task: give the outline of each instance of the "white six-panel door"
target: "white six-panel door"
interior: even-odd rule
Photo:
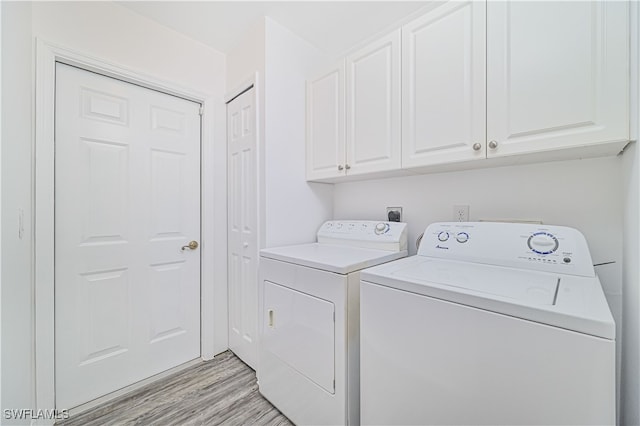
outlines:
[[[248,365],[255,369],[257,365],[257,339],[258,283],[257,261],[258,256],[257,237],[257,170],[255,89],[251,88],[227,104],[228,184],[228,287],[229,309],[229,348]]]
[[[402,27],[402,75],[402,119],[403,123],[402,146],[402,164],[404,168],[485,158],[485,101],[485,2],[468,1],[464,2],[449,2]]]
[[[200,119],[199,104],[62,64],[56,66],[55,195],[55,360],[56,406],[61,409],[73,407],[198,357],[200,353],[200,254],[198,249],[180,249],[192,240],[198,241],[200,234]]]

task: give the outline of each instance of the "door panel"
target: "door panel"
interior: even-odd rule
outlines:
[[[254,89],[252,88],[227,104],[228,154],[228,225],[229,345],[230,349],[246,363],[255,369],[257,364],[257,315],[258,307],[257,294],[258,290],[257,261],[258,252],[257,239],[257,160],[255,124],[256,120]]]
[[[198,104],[59,63],[56,68],[55,247],[55,322],[56,402],[58,409],[76,406],[198,357],[200,353],[200,251],[180,250],[190,240],[200,240],[200,120]]]
[[[87,178],[78,184],[78,207],[81,212],[82,224],[82,244],[96,244],[108,242],[126,242],[128,236],[127,197],[129,158],[128,145],[101,140],[93,140],[81,138],[78,146],[80,163],[76,166],[81,168],[78,173]]]
[[[186,332],[184,325],[184,313],[181,308],[174,306],[176,300],[180,300],[180,295],[184,290],[181,284],[185,282],[185,262],[178,262],[151,266],[151,283],[153,287],[151,304],[152,310],[150,318],[149,340],[153,344],[165,339],[175,337]]]
[[[184,220],[185,211],[176,207],[184,204],[185,200],[182,193],[182,181],[184,177],[184,154],[168,152],[152,149],[150,153],[151,157],[152,206],[151,213],[152,238],[158,238],[175,236],[186,237],[180,234],[181,226]]]
[[[94,272],[78,276],[76,292],[78,299],[85,301],[78,306],[78,318],[81,322],[79,341],[84,343],[80,353],[80,365],[86,365],[119,355],[129,350],[129,334],[130,318],[120,313],[123,307],[128,311],[130,282],[127,269]]]

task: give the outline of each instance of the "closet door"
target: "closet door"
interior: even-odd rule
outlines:
[[[257,365],[257,335],[258,289],[257,262],[258,257],[257,236],[257,160],[256,119],[254,87],[227,103],[228,178],[228,290],[229,324],[229,348],[248,365],[255,369]]]

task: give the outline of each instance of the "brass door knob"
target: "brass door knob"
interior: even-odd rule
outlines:
[[[187,249],[193,250],[197,249],[199,245],[197,241],[193,240],[189,242],[188,245],[182,246],[181,249],[183,251]]]

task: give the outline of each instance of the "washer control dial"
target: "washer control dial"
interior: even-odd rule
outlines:
[[[448,240],[450,235],[449,234],[448,232],[444,231],[443,231],[438,234],[438,240],[442,242],[444,242]]]
[[[456,236],[456,240],[460,243],[466,243],[469,239],[469,234],[465,232],[459,232]]]
[[[390,227],[389,224],[381,222],[375,225],[375,231],[374,229],[375,234],[380,235],[385,233],[389,231]]]
[[[531,235],[527,241],[528,247],[535,253],[543,255],[554,253],[558,248],[559,244],[557,239],[554,235],[547,232],[540,231],[542,232],[537,232]]]

